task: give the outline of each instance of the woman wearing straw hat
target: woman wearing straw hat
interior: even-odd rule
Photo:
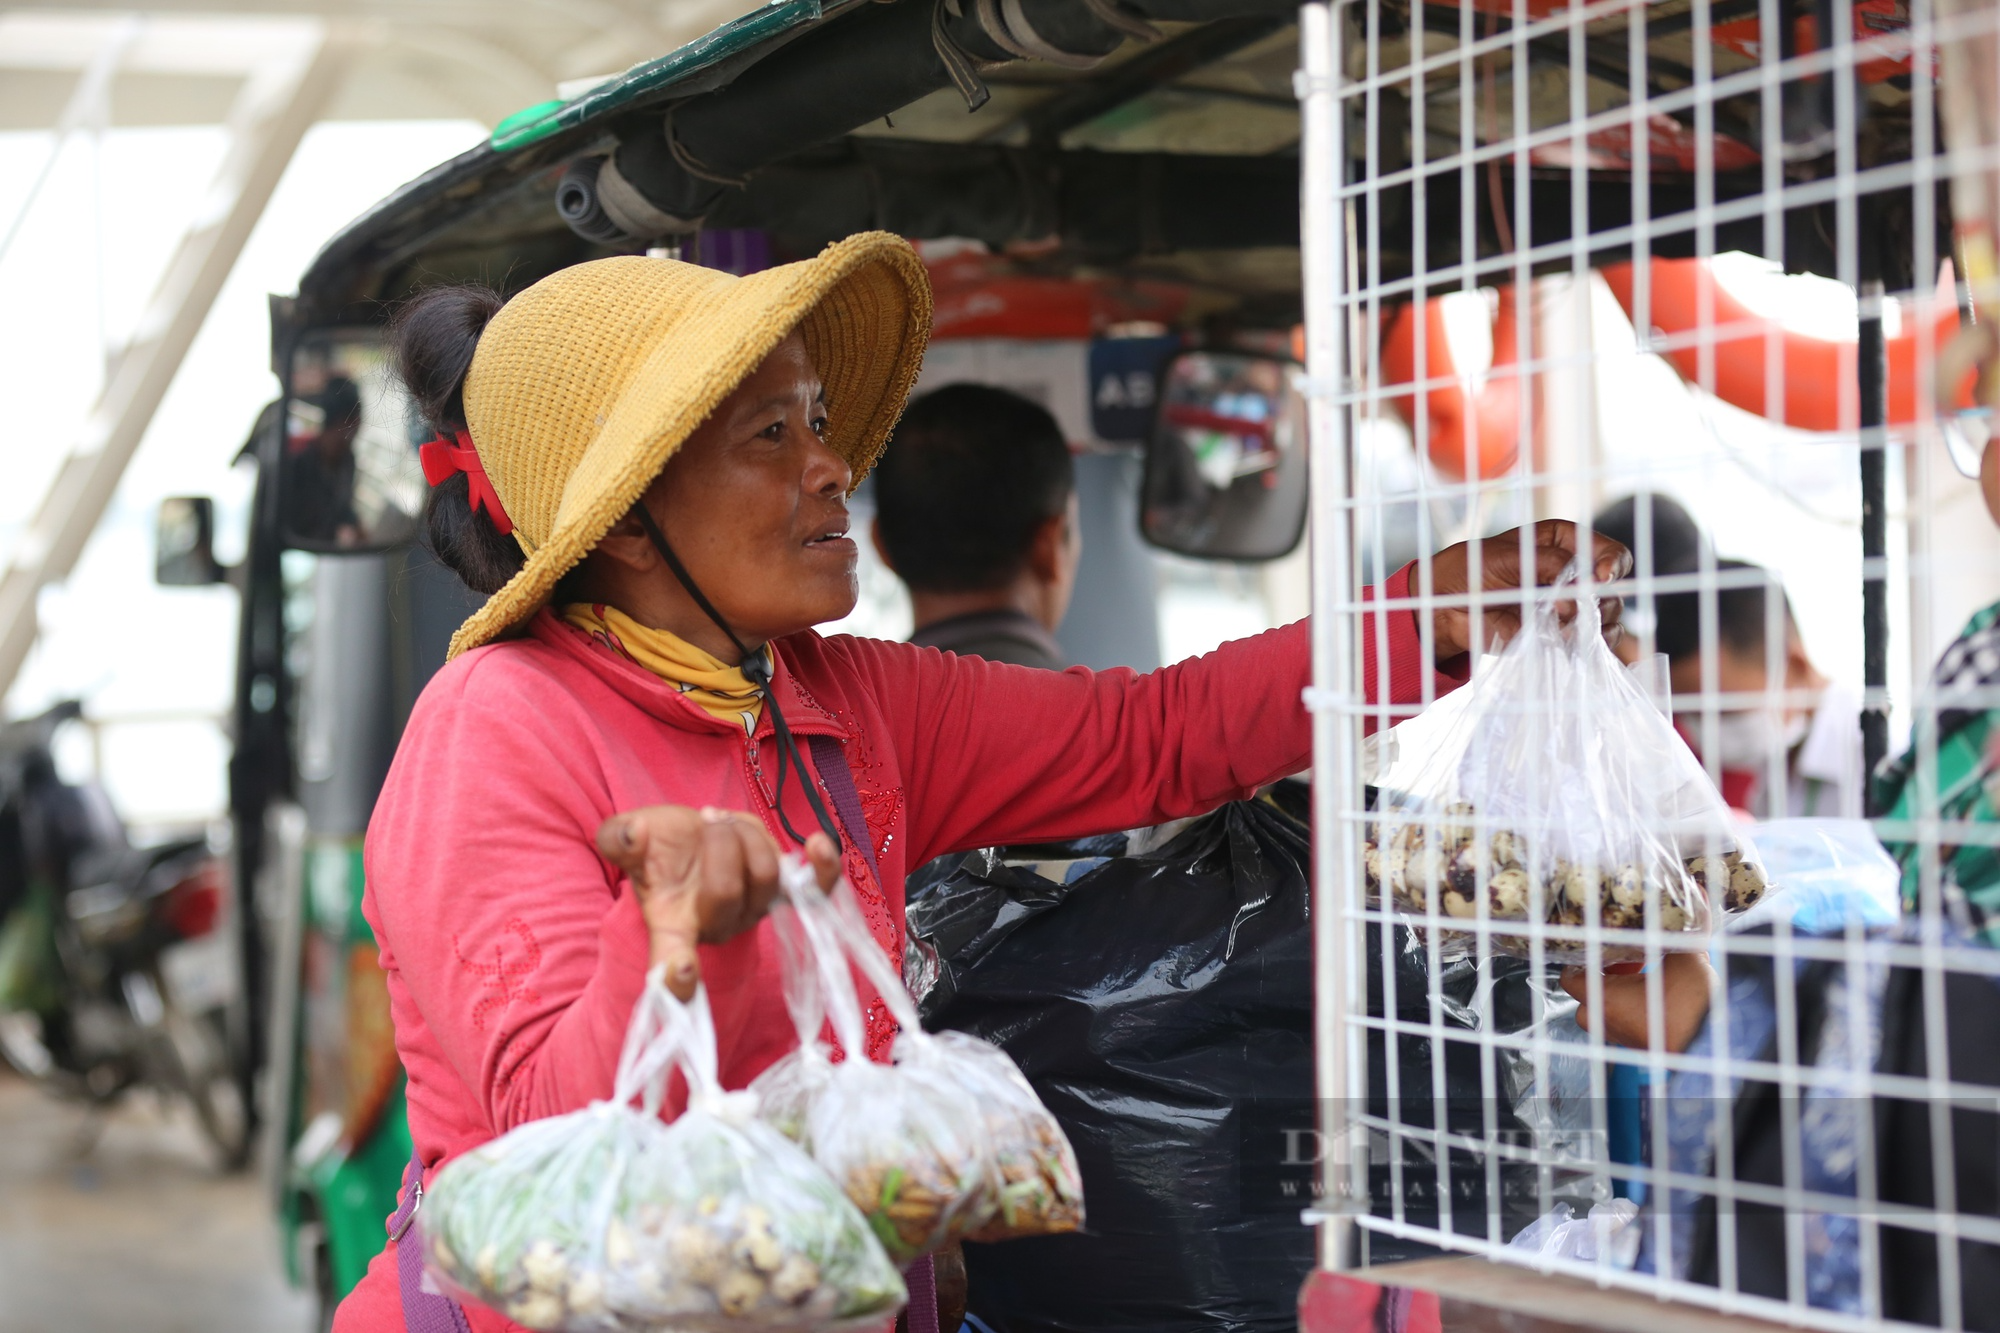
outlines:
[[[575,1109],[609,1093],[624,1030],[648,966],[663,962],[676,991],[706,981],[718,1027],[723,1082],[741,1087],[795,1043],[782,998],[778,947],[765,917],[779,847],[805,845],[825,882],[848,877],[884,950],[899,959],[904,870],[948,850],[1139,826],[1207,810],[1307,765],[1308,626],[1297,623],[1152,674],[1030,671],[903,644],[813,634],[852,609],[858,592],[845,498],[874,462],[914,380],[928,335],[930,298],[922,264],[901,239],[875,232],[834,244],[816,258],[740,278],[670,260],[614,257],[561,270],[505,302],[482,289],[442,288],[417,299],[398,323],[401,368],[440,437],[423,449],[435,550],[489,601],[457,632],[450,660],[417,701],[368,828],[365,905],[387,973],[417,1162],[423,1172],[525,1121]],[[390,1246],[338,1313],[341,1333],[513,1328],[502,1316],[423,1292],[406,1199]],[[1414,613],[1386,615],[1388,694],[1408,702],[1458,682],[1425,666]],[[1552,579],[1574,551],[1572,527],[1545,523],[1536,535],[1538,580]],[[1437,661],[1464,654],[1465,615],[1435,613]],[[1433,561],[1437,592],[1464,591],[1467,559],[1458,547]],[[1487,586],[1519,582],[1510,541],[1488,546]],[[913,1274],[912,1327],[936,1324],[922,1270]],[[884,1059],[894,1030],[880,1011],[870,1014],[869,1057]],[[1407,597],[1407,569],[1381,591]]]

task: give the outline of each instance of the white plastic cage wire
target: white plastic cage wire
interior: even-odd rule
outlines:
[[[1941,814],[1939,715],[1999,706],[2000,641],[1959,646],[1994,658],[1942,688],[1932,666],[1970,611],[2000,599],[2000,547],[1961,468],[1985,437],[1959,334],[1990,298],[1999,6],[1938,0],[1352,1],[1301,10],[1307,392],[1312,400],[1318,986],[1323,1261],[1342,1268],[1433,1248],[1537,1265],[1686,1302],[1825,1327],[2000,1324],[1991,1180],[1961,1202],[1967,1171],[1992,1170],[2000,1089],[1965,1075],[1964,1044],[2000,1039],[2000,938],[1956,879],[1961,850],[2000,847],[2000,824]],[[1876,885],[1875,912],[1825,907],[1806,920],[1795,824],[1651,830],[1712,857],[1733,837],[1786,844],[1761,912],[1692,942],[1651,898],[1636,926],[1607,925],[1610,901],[1552,923],[1548,861],[1529,865],[1526,920],[1500,919],[1493,856],[1471,867],[1473,918],[1451,917],[1435,878],[1412,909],[1372,890],[1363,852],[1412,824],[1439,838],[1445,813],[1384,814],[1385,734],[1402,773],[1434,704],[1431,673],[1407,701],[1363,657],[1389,649],[1389,617],[1413,614],[1428,655],[1439,610],[1463,609],[1478,643],[1506,592],[1440,593],[1432,552],[1463,540],[1475,590],[1502,531],[1550,517],[1585,522],[1602,503],[1637,490],[1679,495],[1711,530],[1691,561],[1668,568],[1654,509],[1638,506],[1631,576],[1528,600],[1602,593],[1624,599],[1639,688],[1661,696],[1673,677],[1655,657],[1662,607],[1694,605],[1699,645],[1667,704],[1719,789],[1731,764],[1751,775],[1765,819],[1800,816],[1787,713],[1845,708],[1858,752],[1833,815],[1860,815],[1866,769],[1914,744],[1914,794],[1871,831],[1903,851],[1911,886],[1860,842],[1833,882]],[[1578,1027],[1551,958],[1582,954],[1588,1009],[1604,1012],[1603,963],[1624,945],[1644,951],[1644,1044],[1625,1048]],[[1717,969],[1701,1039],[1670,1050],[1665,953],[1706,948]],[[1508,1244],[1526,1223],[1637,1193],[1647,1196],[1628,1228],[1604,1211],[1580,1257]],[[1743,589],[1763,591],[1763,680],[1724,680],[1722,606]],[[1602,692],[1537,693],[1510,699],[1514,732],[1575,727],[1609,705]],[[1759,307],[1725,279],[1757,269],[1737,251],[1822,280],[1817,315],[1796,295]],[[1449,358],[1449,295],[1459,312],[1493,312],[1491,365],[1471,375]],[[1788,680],[1788,644],[1801,637],[1854,695]],[[1520,831],[1460,809],[1463,839],[1567,837],[1555,818]],[[1512,792],[1528,808],[1572,777],[1530,762]],[[1414,556],[1408,597],[1362,595]]]

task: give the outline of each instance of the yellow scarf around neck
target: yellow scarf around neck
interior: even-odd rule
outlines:
[[[746,732],[753,730],[761,709],[762,691],[752,684],[739,666],[729,664],[669,631],[646,626],[608,604],[571,603],[561,610],[565,621],[669,683],[712,716],[741,725]],[[763,649],[768,664],[770,649]]]

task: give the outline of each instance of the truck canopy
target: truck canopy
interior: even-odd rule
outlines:
[[[1156,276],[1212,292],[1190,308],[1271,326],[1299,317],[1296,6],[1263,0],[779,0],[571,99],[529,108],[501,123],[485,143],[423,175],[342,231],[313,262],[281,324],[377,323],[386,304],[429,282],[478,279],[513,291],[562,266],[721,229],[759,229],[782,260],[866,227],[1006,247],[1040,273]],[[1570,268],[1573,218],[1586,219],[1593,265],[1631,256],[1635,203],[1656,257],[1738,248],[1780,259],[1788,269],[1836,276],[1832,200],[1770,212],[1753,202],[1771,165],[1793,180],[1834,170],[1832,79],[1786,86],[1771,125],[1757,71],[1760,36],[1756,0],[1711,0],[1706,58],[1714,79],[1742,90],[1696,109],[1693,3],[1679,0],[1599,16],[1573,35],[1551,0],[1532,0],[1517,31],[1512,0],[1469,0],[1455,5],[1349,9],[1348,77],[1379,85],[1347,132],[1374,152],[1373,187],[1354,201],[1356,249],[1379,283],[1426,271],[1452,286]],[[1911,137],[1909,61],[1864,65],[1857,109],[1859,166],[1881,178],[1861,199],[1864,276],[1908,287],[1918,185],[1907,180]],[[1517,74],[1532,125],[1558,127],[1519,153],[1467,168],[1463,148],[1513,140]],[[1576,76],[1594,115],[1629,106],[1636,92],[1655,105],[1643,145],[1618,115],[1600,129],[1568,120]],[[1858,36],[1908,23],[1895,2],[1855,6]],[[1471,59],[1490,89],[1469,118],[1458,104],[1460,59]],[[1816,31],[1810,5],[1780,35],[1787,55]],[[1413,133],[1411,51],[1422,59],[1423,133]],[[1697,166],[1713,161],[1714,204],[1697,209]],[[1643,22],[1643,66],[1633,69],[1630,23]],[[1942,242],[1950,220],[1941,192],[1931,217]]]

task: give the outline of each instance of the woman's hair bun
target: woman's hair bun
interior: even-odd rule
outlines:
[[[429,428],[447,439],[465,429],[464,384],[482,331],[504,303],[500,293],[478,284],[433,287],[408,300],[397,312],[390,330],[397,371]],[[521,570],[526,559],[514,537],[500,533],[482,511],[471,508],[468,477],[458,473],[432,489],[425,514],[431,549],[473,590],[491,596]]]
[[[429,288],[402,304],[390,328],[397,368],[419,410],[434,429],[447,433],[465,429],[463,388],[480,335],[504,302],[499,293],[484,286],[467,284]]]

